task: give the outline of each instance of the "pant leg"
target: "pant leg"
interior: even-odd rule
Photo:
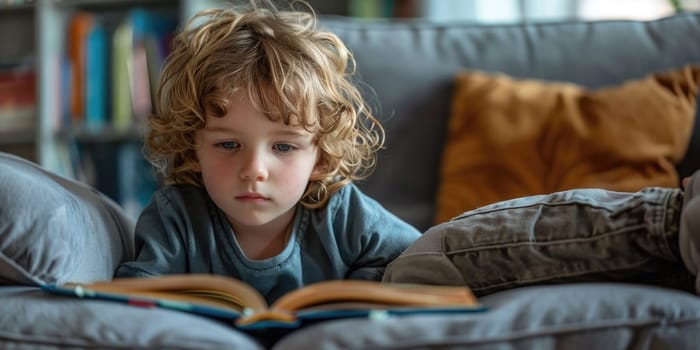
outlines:
[[[450,279],[455,281],[460,273],[464,283],[478,295],[529,284],[586,281],[629,281],[655,283],[692,290],[693,278],[685,269],[678,252],[678,225],[683,194],[677,189],[649,188],[635,193],[624,193],[593,189],[570,190],[547,195],[526,197],[498,203],[465,213],[450,221],[434,227],[429,230],[405,254],[419,260],[429,256],[434,261],[448,262],[454,266]],[[412,263],[415,272],[408,273],[425,275],[408,282],[397,270],[411,259],[402,262],[397,260],[390,267],[390,273],[403,282],[431,283],[424,278],[439,278],[441,272],[435,270],[422,272]],[[419,257],[422,245],[433,250],[429,255]]]

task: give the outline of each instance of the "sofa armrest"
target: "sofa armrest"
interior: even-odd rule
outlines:
[[[46,283],[81,282],[110,279],[116,266],[122,261],[134,256],[133,220],[127,217],[120,207],[101,193],[86,185],[60,176],[45,170],[35,164],[21,158],[0,152],[0,283],[39,285]]]

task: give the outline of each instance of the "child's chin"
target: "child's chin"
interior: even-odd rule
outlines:
[[[239,225],[250,227],[262,226],[270,223],[280,216],[279,214],[267,213],[263,213],[252,211],[248,211],[234,210],[235,215],[227,215],[230,221],[234,226]]]

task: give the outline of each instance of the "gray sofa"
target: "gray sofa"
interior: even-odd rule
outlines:
[[[415,316],[377,320],[353,319],[324,322],[285,335],[243,334],[224,324],[174,311],[137,308],[114,303],[65,298],[43,294],[36,285],[69,281],[88,281],[110,278],[116,263],[133,255],[131,223],[113,203],[100,194],[80,184],[59,177],[10,155],[0,156],[0,349],[108,348],[237,349],[573,349],[696,349],[700,341],[700,298],[686,292],[638,284],[606,282],[532,286],[495,293],[479,298],[490,311],[471,315]],[[700,61],[700,14],[683,14],[652,22],[619,21],[483,26],[461,23],[438,24],[415,21],[383,22],[358,22],[343,18],[324,18],[323,24],[340,35],[356,56],[360,79],[365,83],[365,91],[386,125],[388,142],[374,174],[360,185],[372,196],[423,231],[432,226],[436,208],[435,200],[440,178],[440,168],[455,74],[464,68],[503,73],[516,77],[573,82],[592,89],[612,85],[655,72]],[[686,156],[676,165],[681,176],[700,167],[700,139],[695,126]],[[51,224],[63,205],[81,207],[85,216],[75,219],[74,227],[58,228]]]

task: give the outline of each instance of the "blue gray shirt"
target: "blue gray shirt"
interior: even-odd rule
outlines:
[[[335,193],[324,208],[308,209],[300,205],[297,208],[290,240],[284,250],[276,256],[263,260],[249,260],[237,243],[231,227],[224,213],[214,203],[203,188],[192,186],[168,186],[158,190],[139,218],[136,228],[137,259],[123,264],[116,270],[116,277],[150,276],[179,273],[209,273],[231,276],[244,281],[254,287],[270,302],[290,291],[315,282],[334,279],[353,279],[380,280],[387,264],[395,258],[420,235],[417,230],[388,211],[377,202],[360,191],[353,183]]]

